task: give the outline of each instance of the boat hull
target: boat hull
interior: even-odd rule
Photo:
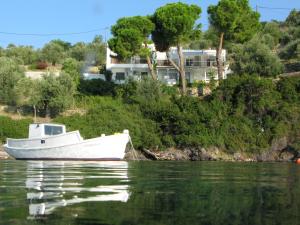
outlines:
[[[20,147],[10,147],[8,144],[4,145],[4,149],[8,154],[16,159],[23,160],[121,160],[124,158],[127,144],[129,141],[129,134],[115,134],[117,135],[106,136],[92,139],[84,140],[74,144],[52,146],[50,147],[28,147],[24,148]]]

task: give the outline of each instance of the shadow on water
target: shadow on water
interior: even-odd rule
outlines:
[[[268,224],[278,224],[295,225],[300,224],[300,167],[294,164],[276,163],[233,163],[211,162],[87,162],[18,161],[1,161],[0,166],[0,224],[144,224]]]

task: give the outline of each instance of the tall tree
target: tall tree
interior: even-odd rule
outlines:
[[[177,3],[171,3],[161,7],[157,9],[152,17],[152,21],[153,21],[155,25],[155,29],[152,33],[152,38],[155,44],[156,49],[160,51],[166,51],[168,58],[170,62],[179,73],[180,77],[181,91],[183,95],[186,95],[186,89],[185,66],[185,61],[182,49],[183,44],[190,42],[192,39],[200,33],[200,24],[196,24],[197,19],[200,18],[201,8],[196,5],[190,5],[179,2]],[[169,57],[168,52],[171,46],[176,46],[178,55],[178,64]]]
[[[135,16],[133,17],[126,17],[119,19],[115,25],[111,29],[113,36],[108,42],[109,46],[113,51],[117,53],[119,57],[124,59],[132,57],[138,55],[146,58],[149,70],[153,79],[155,80],[157,79],[156,72],[152,63],[151,56],[151,51],[148,47],[149,42],[151,33],[154,29],[154,25],[151,20],[147,17],[143,16]]]
[[[57,43],[57,41],[53,40],[55,41],[51,41],[44,46],[42,50],[42,58],[47,61],[52,63],[53,66],[55,66],[57,62],[61,61],[63,58],[65,54],[64,49],[61,44]]]
[[[0,103],[9,104],[15,104],[16,102],[16,94],[15,87],[17,82],[24,77],[25,77],[24,73],[20,68],[18,64],[15,60],[5,57],[0,57]]]
[[[103,41],[103,40],[102,36],[98,35],[96,35],[91,43],[88,44],[87,49],[86,61],[90,59],[87,58],[90,56],[92,56],[94,61],[94,65],[101,65],[105,64],[106,56],[106,45]]]
[[[250,40],[259,28],[260,26],[259,20],[260,14],[254,11],[253,11],[249,4],[248,0],[220,0],[217,5],[210,5],[207,11],[209,15],[209,20],[211,25],[215,28],[218,33],[219,37],[219,43],[217,49],[217,56],[216,56],[218,71],[218,78],[223,80],[223,72],[222,51],[224,39],[227,40],[231,40],[240,43]]]

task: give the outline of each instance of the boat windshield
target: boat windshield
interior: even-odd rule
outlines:
[[[61,126],[53,126],[45,125],[45,135],[55,135],[62,134],[63,132],[63,127]]]

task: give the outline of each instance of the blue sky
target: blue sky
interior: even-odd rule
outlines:
[[[109,27],[115,23],[118,18],[127,16],[152,14],[157,8],[167,3],[177,1],[167,0],[41,0],[2,0],[0,4],[1,11],[0,15],[0,46],[5,47],[10,43],[21,45],[31,45],[38,48],[53,39],[61,39],[73,43],[81,41],[88,42],[92,40],[95,35],[99,34],[109,39],[110,34]],[[276,8],[295,8],[300,9],[300,0],[250,0],[251,5],[254,9],[256,5],[260,6]],[[280,20],[284,20],[288,14],[290,10],[280,9],[272,9],[258,8],[262,21],[268,21],[273,19]],[[200,21],[203,25],[205,30],[208,25],[206,10],[208,5],[212,4],[216,4],[219,0],[182,0],[181,2],[197,4],[202,8],[202,12]],[[21,35],[3,34],[2,32],[22,34],[57,34],[57,35],[43,36]],[[58,35],[59,34],[83,32],[91,30],[96,30],[89,33],[73,35]]]

